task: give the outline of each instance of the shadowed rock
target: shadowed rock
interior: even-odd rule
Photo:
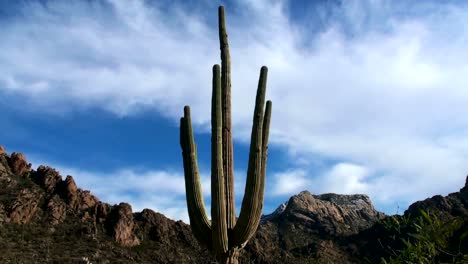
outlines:
[[[62,190],[63,188],[63,196],[69,205],[73,207],[74,206],[76,205],[78,199],[78,195],[77,193],[78,189],[76,184],[72,176],[68,175],[62,185],[63,185]]]
[[[419,215],[421,210],[428,211],[436,214],[444,219],[448,219],[454,216],[464,216],[468,217],[468,176],[465,182],[465,186],[461,188],[459,192],[452,193],[447,196],[436,195],[430,198],[424,199],[426,200],[416,202],[409,206],[408,210],[405,211],[405,215]]]
[[[50,193],[54,193],[56,190],[57,185],[62,182],[62,178],[58,171],[50,167],[41,165],[42,166],[39,166],[35,174],[34,175],[34,179],[40,186],[44,188],[46,192]]]

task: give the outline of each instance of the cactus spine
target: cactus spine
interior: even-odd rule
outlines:
[[[267,75],[267,67],[262,66],[257,91],[252,130],[246,186],[240,214],[236,222],[234,191],[232,131],[231,126],[231,99],[230,56],[225,22],[224,7],[220,6],[218,11],[219,19],[219,32],[222,66],[214,65],[213,70],[212,96],[211,185],[212,202],[211,211],[212,221],[208,220],[205,210],[199,175],[196,150],[191,123],[190,110],[189,106],[185,106],[184,113],[180,123],[180,142],[182,150],[185,178],[187,204],[192,231],[197,240],[215,254],[219,263],[237,264],[239,252],[253,235],[259,224],[262,210],[265,184],[267,149],[272,102],[268,101],[265,108],[265,95]]]

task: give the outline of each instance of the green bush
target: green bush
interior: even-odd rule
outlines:
[[[429,212],[421,211],[421,215],[414,218],[402,216],[393,216],[386,219],[383,224],[387,230],[391,231],[393,235],[390,237],[390,241],[399,242],[400,247],[397,249],[382,245],[390,255],[389,259],[381,258],[381,264],[386,264],[415,263],[419,264],[434,263],[468,263],[468,255],[466,251],[462,246],[465,239],[468,239],[468,230],[466,230],[467,219],[462,217],[458,217],[445,221],[441,220],[437,215]]]

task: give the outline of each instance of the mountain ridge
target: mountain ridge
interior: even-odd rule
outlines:
[[[114,205],[102,202],[89,191],[80,189],[70,174],[64,178],[54,168],[41,165],[34,171],[23,154],[14,152],[10,155],[0,145],[0,242],[0,259],[2,263],[34,263],[39,260],[45,263],[63,263],[65,257],[67,263],[87,263],[82,259],[86,258],[93,263],[210,263],[214,261],[207,251],[199,246],[190,230],[190,226],[181,221],[174,221],[150,209],[145,209],[140,212],[133,212],[130,204],[124,202]],[[376,237],[376,226],[388,216],[376,210],[368,196],[363,194],[343,195],[333,193],[314,195],[306,190],[293,196],[270,214],[263,216],[257,232],[242,252],[241,263],[361,263],[362,257],[373,258],[366,255],[362,248]],[[412,204],[405,214],[415,214],[422,209],[427,210],[436,207],[446,217],[468,215],[468,177],[465,185],[460,191],[446,196],[436,196]]]

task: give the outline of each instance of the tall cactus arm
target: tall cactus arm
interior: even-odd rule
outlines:
[[[240,213],[239,218],[232,232],[232,246],[241,248],[256,231],[263,206],[264,180],[265,175],[262,172],[262,159],[263,151],[262,137],[265,137],[262,133],[263,127],[263,113],[265,102],[265,98],[267,74],[267,67],[263,66],[261,69],[259,82],[257,92],[253,121],[247,177],[244,196]]]
[[[224,7],[220,6],[218,10],[218,15],[219,35],[221,54],[221,76],[222,98],[222,117],[223,129],[222,133],[223,143],[223,170],[226,181],[225,184],[226,206],[227,204],[226,215],[228,229],[232,229],[234,227],[236,219],[235,208],[234,183],[233,152],[231,110],[231,61],[228,42],[228,38],[225,23],[225,18]]]
[[[266,105],[265,112],[263,121],[262,136],[262,148],[261,171],[261,179],[259,199],[264,200],[264,195],[266,175],[266,164],[268,153],[268,147],[269,131],[271,115],[272,107],[272,102],[267,100]],[[260,221],[262,209],[263,209],[263,202],[259,210],[260,215],[256,218],[257,220],[257,222],[253,224],[258,226],[258,225]]]
[[[212,205],[211,209],[212,223],[212,228],[213,248],[216,255],[219,256],[224,255],[228,250],[228,238],[226,216],[226,206],[225,187],[223,171],[222,142],[222,126],[221,93],[220,66],[215,64],[213,67],[213,82],[212,105],[212,135],[211,144],[212,148],[211,169],[211,179]]]
[[[194,235],[200,243],[211,249],[212,247],[212,241],[211,236],[205,235],[211,233],[211,225],[206,214],[201,186],[197,160],[196,147],[194,140],[191,124],[190,110],[189,106],[185,106],[184,111],[184,116],[180,122],[180,142],[182,149],[183,162],[185,178],[186,196],[189,216],[191,228]]]

